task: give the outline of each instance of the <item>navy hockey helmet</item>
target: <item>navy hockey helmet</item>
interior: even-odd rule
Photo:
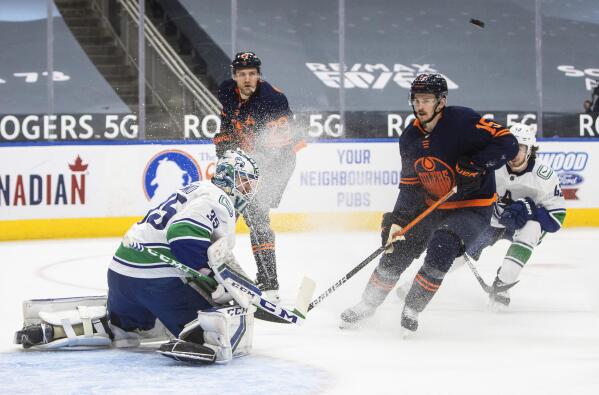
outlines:
[[[256,68],[260,74],[261,61],[254,52],[248,51],[240,52],[236,54],[231,64],[231,68],[233,72],[240,69],[249,68]]]
[[[420,93],[429,93],[434,94],[438,98],[443,97],[447,97],[448,92],[448,88],[447,83],[445,79],[441,74],[433,73],[424,73],[417,76],[413,81],[411,85],[410,92],[410,100],[413,100],[415,94]]]

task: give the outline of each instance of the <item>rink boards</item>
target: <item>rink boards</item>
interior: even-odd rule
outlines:
[[[135,144],[29,145],[0,147],[0,240],[47,238],[120,236],[149,209],[157,206],[177,188],[192,181],[209,180],[214,170],[215,157],[213,144],[201,143],[162,142],[157,144]],[[354,141],[346,140],[342,142],[315,141],[298,153],[296,169],[289,183],[279,208],[273,210],[273,224],[277,231],[334,230],[373,230],[378,228],[381,212],[390,210],[396,200],[401,167],[397,141],[382,140]],[[540,142],[539,158],[552,166],[559,176],[567,204],[566,226],[599,226],[599,144],[587,141],[548,140]],[[238,230],[247,231],[243,221],[238,221]]]

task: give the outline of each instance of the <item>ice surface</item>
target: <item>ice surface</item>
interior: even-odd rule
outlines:
[[[21,326],[21,300],[28,299],[102,294],[106,288],[106,267],[119,239],[99,239],[11,242],[0,243],[2,275],[0,279],[0,393],[88,394],[149,393],[263,394],[589,394],[599,394],[599,255],[599,231],[566,229],[545,239],[522,274],[520,283],[512,291],[512,305],[506,313],[494,313],[488,310],[486,297],[471,273],[464,267],[448,274],[439,292],[420,318],[420,328],[413,338],[402,339],[399,334],[400,303],[393,292],[379,309],[375,317],[359,330],[350,331],[337,329],[339,312],[356,302],[374,266],[373,262],[322,302],[310,313],[303,327],[256,321],[253,354],[224,366],[190,367],[160,356],[147,347],[131,351],[117,350],[39,352],[23,351],[11,343],[14,331]],[[292,304],[302,276],[306,273],[317,282],[317,296],[378,247],[378,235],[374,233],[277,234],[277,249],[283,300]],[[507,247],[502,241],[484,253],[478,266],[483,277],[490,283]],[[235,251],[247,272],[255,272],[247,236],[240,236]],[[407,271],[400,281],[411,281],[416,269],[416,265]]]

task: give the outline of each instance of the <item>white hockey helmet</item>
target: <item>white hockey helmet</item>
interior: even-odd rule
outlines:
[[[517,140],[519,145],[525,145],[527,148],[527,154],[526,158],[528,159],[532,151],[532,147],[536,145],[536,134],[532,127],[528,125],[520,123],[516,123],[510,127],[510,131],[514,136]]]
[[[259,170],[255,161],[240,148],[233,150],[227,150],[217,162],[215,171],[212,182],[219,187],[233,199],[234,207],[238,212],[242,212],[255,194],[259,175]]]

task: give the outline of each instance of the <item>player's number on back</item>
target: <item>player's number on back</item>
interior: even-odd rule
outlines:
[[[165,201],[155,208],[150,210],[146,215],[138,224],[147,223],[153,227],[158,230],[163,230],[166,226],[170,219],[175,215],[177,211],[174,205],[178,203],[184,203],[188,200],[186,197],[177,193],[174,193]]]

